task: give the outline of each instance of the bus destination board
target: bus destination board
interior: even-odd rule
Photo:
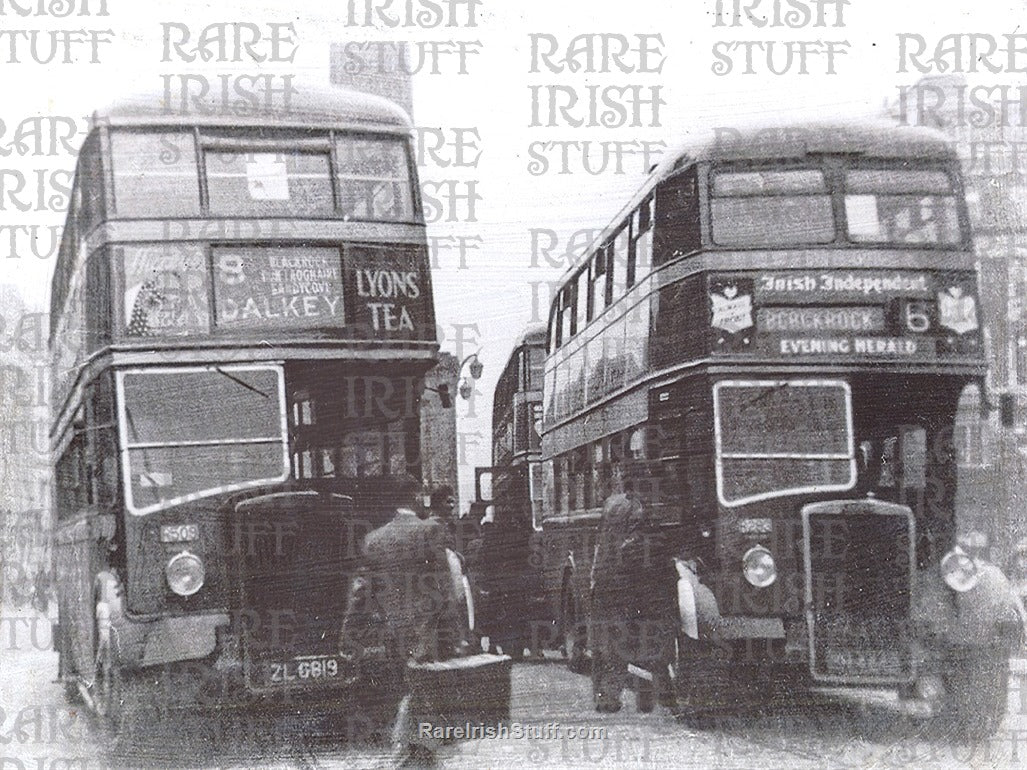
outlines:
[[[719,354],[749,353],[788,358],[835,356],[901,359],[933,359],[940,355],[981,355],[982,349],[974,273],[968,271],[852,270],[822,271],[784,270],[737,274],[714,274],[707,277],[712,351]]]
[[[216,324],[221,329],[303,329],[329,327],[341,327],[345,325],[340,252],[338,248],[324,247],[232,247],[216,247],[213,252]]]

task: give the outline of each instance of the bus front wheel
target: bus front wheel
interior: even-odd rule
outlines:
[[[948,670],[944,675],[945,692],[942,715],[946,728],[950,728],[968,738],[981,739],[994,734],[1000,725],[1007,709],[1009,674],[1009,664],[1006,652],[1002,649],[987,648],[967,650],[950,658]]]

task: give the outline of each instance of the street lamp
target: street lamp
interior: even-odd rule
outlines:
[[[469,373],[472,380],[480,379],[484,368],[478,357],[478,351],[464,358],[457,369],[457,391],[462,399],[469,400],[473,394],[473,383],[465,376],[459,375],[469,363]],[[449,383],[442,383],[436,388],[427,387],[426,389],[437,393],[443,408],[449,408],[453,406]]]
[[[483,371],[483,364],[478,358],[478,353],[476,352],[466,356],[458,368],[458,375],[470,361],[469,372],[473,380],[479,380]],[[459,378],[458,392],[461,398],[465,400],[469,400],[473,393],[473,384],[468,381],[466,377]]]

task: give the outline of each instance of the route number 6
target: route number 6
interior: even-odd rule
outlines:
[[[905,324],[908,330],[915,333],[924,333],[928,331],[930,327],[930,318],[927,303],[910,301],[905,303],[904,313],[905,319]]]

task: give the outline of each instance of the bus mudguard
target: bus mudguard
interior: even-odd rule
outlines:
[[[921,640],[927,643],[934,641],[950,646],[967,647],[983,647],[993,645],[997,639],[1011,647],[1019,645],[1025,637],[1025,614],[1024,607],[1009,581],[998,568],[990,564],[978,562],[978,583],[972,588],[962,593],[955,592],[945,584],[937,567],[917,571],[911,616],[914,634]]]
[[[98,639],[114,644],[120,661],[126,666],[137,668],[204,658],[212,654],[216,646],[216,627],[229,625],[229,615],[221,613],[152,619],[137,621],[127,616],[124,610],[124,591],[118,576],[109,570],[98,574],[94,582]]]
[[[694,563],[676,558],[674,561],[677,574],[677,595],[681,629],[685,635],[695,640],[711,638],[719,622],[720,616],[718,604],[712,591],[700,582],[695,570]]]

